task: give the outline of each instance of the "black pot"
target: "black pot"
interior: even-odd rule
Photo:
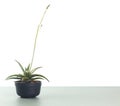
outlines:
[[[20,97],[25,98],[33,98],[39,95],[40,93],[41,87],[41,83],[42,85],[41,81],[37,81],[27,82],[21,81],[17,81],[15,82],[16,90],[17,93]]]

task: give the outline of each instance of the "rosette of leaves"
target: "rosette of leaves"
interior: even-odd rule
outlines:
[[[25,68],[23,68],[23,67],[20,62],[19,63],[16,59],[16,61],[20,67],[23,73],[21,74],[14,74],[7,77],[7,81],[9,79],[18,79],[20,81],[34,81],[38,79],[44,79],[48,81],[49,81],[46,77],[40,74],[34,74],[34,72],[40,68],[43,68],[41,67],[37,67],[33,69],[32,70],[30,64]]]

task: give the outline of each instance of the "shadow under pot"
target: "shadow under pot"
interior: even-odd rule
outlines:
[[[29,82],[19,81],[15,81],[16,91],[18,95],[22,98],[33,98],[39,95],[41,90],[41,85],[42,85],[41,81],[33,81]]]

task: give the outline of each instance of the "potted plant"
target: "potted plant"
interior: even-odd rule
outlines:
[[[21,63],[16,60],[16,61],[20,67],[22,71],[22,73],[20,74],[15,74],[11,75],[6,78],[7,80],[12,79],[17,79],[17,81],[15,81],[16,91],[19,96],[23,98],[32,98],[38,96],[40,94],[41,86],[42,82],[38,80],[46,79],[45,80],[49,81],[46,77],[40,74],[35,74],[34,72],[39,69],[43,67],[40,67],[32,68],[34,57],[35,53],[36,45],[38,34],[39,31],[42,26],[42,22],[47,11],[50,5],[48,5],[45,10],[39,24],[37,28],[37,30],[35,38],[33,52],[31,62],[28,66],[24,68]]]

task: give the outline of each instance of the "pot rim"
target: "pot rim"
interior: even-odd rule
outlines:
[[[34,81],[15,81],[15,83],[41,83],[41,81],[36,81],[38,80]]]

